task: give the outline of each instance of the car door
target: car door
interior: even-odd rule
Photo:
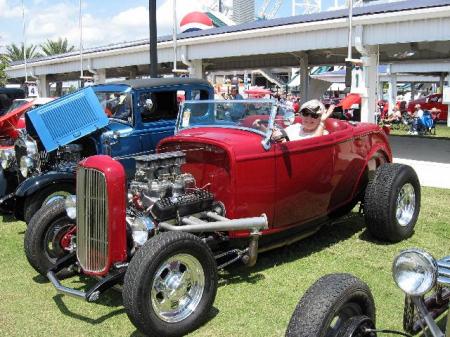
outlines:
[[[276,176],[275,215],[275,220],[274,225],[278,227],[300,224],[320,217],[326,215],[327,210],[332,189],[332,180],[334,168],[334,140],[333,135],[329,135],[275,144]]]
[[[184,92],[177,90],[177,87],[167,87],[167,88],[149,91],[140,91],[138,99],[137,116],[139,127],[140,140],[143,151],[148,152],[153,152],[156,146],[160,140],[174,134],[175,122],[178,111],[178,95],[184,95]],[[150,101],[152,105],[148,105]]]

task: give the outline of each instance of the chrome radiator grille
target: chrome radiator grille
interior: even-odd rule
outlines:
[[[108,215],[107,192],[106,180],[103,173],[95,169],[79,167],[77,174],[77,255],[80,264],[84,271],[91,272],[100,272],[104,270],[108,263]]]
[[[450,256],[447,256],[438,261],[437,260],[438,266],[438,283],[445,286],[450,286]]]

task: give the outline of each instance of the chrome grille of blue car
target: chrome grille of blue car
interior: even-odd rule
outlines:
[[[108,235],[108,213],[106,180],[104,174],[97,170],[89,168],[79,167],[77,173],[77,255],[80,265],[85,272],[101,272],[106,268],[108,261],[108,250],[109,246]]]
[[[437,261],[438,267],[438,283],[445,286],[450,286],[450,256],[447,256]]]

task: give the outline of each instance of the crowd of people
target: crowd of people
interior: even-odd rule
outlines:
[[[435,128],[435,124],[441,112],[440,110],[434,107],[430,110],[423,110],[420,104],[416,104],[414,107],[414,111],[411,113],[406,110],[402,111],[398,105],[394,106],[392,110],[386,117],[381,120],[381,123],[384,125],[402,124],[408,127],[408,134],[413,135],[418,135],[424,133],[431,132]]]

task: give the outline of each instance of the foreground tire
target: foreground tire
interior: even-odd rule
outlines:
[[[374,179],[370,182],[366,190],[364,202],[364,212],[366,225],[369,231],[375,238],[386,241],[394,242],[398,242],[409,237],[413,234],[415,225],[420,211],[420,203],[421,193],[420,184],[416,172],[410,166],[399,164],[389,164],[381,165],[376,171]]]
[[[45,188],[26,198],[24,202],[24,208],[23,212],[24,216],[24,221],[28,224],[33,216],[34,216],[41,207],[52,202],[57,200],[64,199],[65,197],[75,193],[75,186],[68,184],[58,184]]]
[[[138,251],[132,259],[125,275],[123,291],[123,301],[128,316],[132,322],[140,331],[149,336],[182,336],[192,331],[205,322],[208,317],[216,295],[217,287],[217,269],[214,257],[208,246],[197,237],[189,233],[177,232],[165,232],[147,241]]]
[[[375,306],[373,297],[367,285],[357,278],[349,274],[329,274],[316,281],[307,291],[298,304],[290,320],[286,333],[286,337],[335,337],[342,336],[343,332],[349,330],[349,320],[358,316],[364,316],[369,318],[371,322],[375,322]]]
[[[58,200],[50,204],[42,207],[32,218],[27,228],[24,238],[24,247],[26,256],[30,264],[36,271],[45,276],[48,270],[53,267],[56,261],[69,253],[68,249],[71,243],[71,237],[74,233],[76,226],[74,221],[67,216],[65,209],[65,204],[64,200]]]

